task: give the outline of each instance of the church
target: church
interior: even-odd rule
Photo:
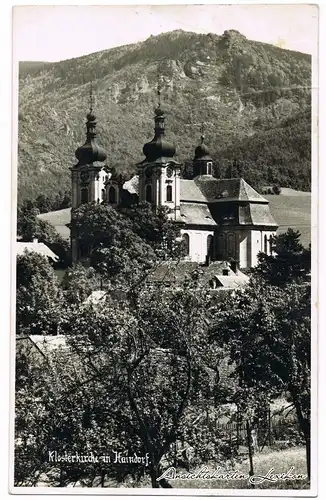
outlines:
[[[241,178],[220,179],[213,177],[213,162],[203,134],[193,153],[193,179],[183,179],[181,175],[182,164],[176,160],[176,148],[166,139],[165,128],[166,117],[160,102],[155,110],[153,139],[143,146],[144,159],[136,164],[137,172],[131,179],[124,183],[112,176],[112,170],[105,165],[106,153],[96,142],[96,119],[92,107],[92,98],[86,125],[86,142],[76,150],[77,164],[71,168],[72,194],[72,210],[87,202],[106,202],[115,207],[126,199],[151,203],[154,209],[160,206],[167,207],[169,216],[176,224],[180,224],[182,237],[185,243],[187,261],[207,264],[214,261],[236,262],[238,267],[244,269],[257,265],[257,256],[260,251],[271,253],[270,237],[275,235],[278,226],[271,214],[268,201]],[[74,230],[72,218],[71,231],[71,246],[73,263],[83,259],[83,253]]]

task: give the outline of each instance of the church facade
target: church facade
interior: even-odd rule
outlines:
[[[241,268],[249,268],[257,265],[257,256],[260,251],[270,254],[271,250],[270,239],[275,234],[278,226],[269,210],[269,202],[250,186],[242,178],[218,179],[212,176],[213,163],[209,150],[202,135],[200,144],[195,148],[193,163],[193,179],[181,179],[181,164],[175,158],[176,148],[165,139],[165,115],[159,104],[155,111],[154,138],[143,146],[144,159],[136,164],[137,172],[129,181],[123,183],[118,179],[113,178],[111,170],[105,165],[106,153],[96,142],[96,118],[91,108],[87,116],[85,144],[76,150],[77,164],[71,168],[72,192],[72,223],[74,209],[86,202],[107,203],[117,207],[127,195],[135,201],[148,201],[155,208],[161,206],[167,207],[169,216],[176,224],[180,224],[181,234],[186,246],[186,260],[199,263],[208,263],[212,261],[234,261]],[[73,263],[83,258],[83,250],[78,245],[78,238],[71,224],[71,242]]]

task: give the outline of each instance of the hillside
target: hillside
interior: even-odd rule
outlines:
[[[74,150],[84,141],[85,121],[88,105],[89,81],[93,80],[98,121],[98,140],[108,153],[107,163],[126,175],[130,175],[136,162],[142,159],[142,147],[153,135],[153,109],[156,103],[157,73],[161,74],[162,102],[167,115],[167,136],[176,144],[179,158],[182,162],[191,160],[200,135],[200,123],[205,122],[206,140],[215,159],[216,172],[225,170],[236,158],[239,168],[245,169],[244,177],[256,187],[265,182],[280,182],[283,186],[304,190],[310,190],[310,87],[311,59],[308,55],[249,40],[232,29],[221,36],[190,33],[179,30],[150,38],[140,43],[124,46],[57,63],[22,63],[19,85],[19,168],[18,183],[19,199],[34,198],[39,194],[52,195],[60,190],[65,191],[69,182],[69,167],[75,163]]]
[[[311,194],[309,193],[289,190],[283,187],[281,195],[266,195],[265,198],[269,200],[270,208],[272,214],[279,226],[277,233],[280,234],[287,231],[288,228],[292,228],[299,231],[301,234],[301,243],[307,248],[311,242]]]

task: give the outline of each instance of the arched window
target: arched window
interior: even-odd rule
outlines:
[[[106,190],[104,189],[103,188],[101,194],[102,192],[102,201],[105,201],[106,199]]]
[[[172,186],[170,185],[168,185],[166,189],[166,201],[168,202],[172,202]]]
[[[152,187],[149,183],[147,186],[146,184],[146,201],[148,202],[152,202]]]
[[[117,200],[116,202],[116,191],[115,187],[111,186],[109,189],[109,203],[114,204],[116,204]]]
[[[231,259],[236,259],[236,251],[235,238],[235,234],[233,233],[228,233],[227,240],[227,257],[228,259],[233,258]]]
[[[214,256],[213,255],[213,237],[212,235],[208,235],[207,238],[207,251],[206,255],[210,257]]]
[[[218,239],[218,246],[217,255],[218,259],[222,260],[226,258],[226,250],[225,235],[224,233],[220,233]]]
[[[81,188],[81,204],[89,203],[88,202],[88,188]]]
[[[190,242],[189,235],[186,233],[185,232],[182,236],[182,237],[184,244],[185,251],[186,255],[189,255],[190,251]]]
[[[268,240],[267,235],[264,235],[264,253],[267,254],[268,250]]]
[[[207,165],[207,175],[212,175],[212,162],[208,162]]]

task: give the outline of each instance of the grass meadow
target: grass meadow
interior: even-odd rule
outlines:
[[[265,481],[259,485],[255,485],[255,489],[309,489],[309,483],[306,477],[306,459],[304,447],[295,447],[288,449],[279,451],[271,450],[267,448],[260,453],[256,453],[253,458],[253,463],[254,475],[260,475],[265,476],[271,468],[275,474],[286,473],[293,467],[293,474],[301,474],[305,476],[305,479],[291,480],[279,480],[275,482]],[[228,481],[222,480],[182,480],[178,479],[169,482],[174,488],[211,489],[253,489],[248,480],[232,480]],[[249,472],[249,459],[247,455],[245,459],[233,466],[232,471],[237,471],[248,474]],[[231,470],[226,468],[223,464],[206,464],[212,471],[219,466],[224,470]]]
[[[311,240],[311,193],[296,191],[290,189],[282,188],[282,194],[278,195],[265,195],[264,197],[269,200],[270,208],[272,214],[279,226],[278,230],[278,234],[286,231],[290,227],[296,230],[299,230],[301,234],[301,241],[304,246],[308,247]]]

